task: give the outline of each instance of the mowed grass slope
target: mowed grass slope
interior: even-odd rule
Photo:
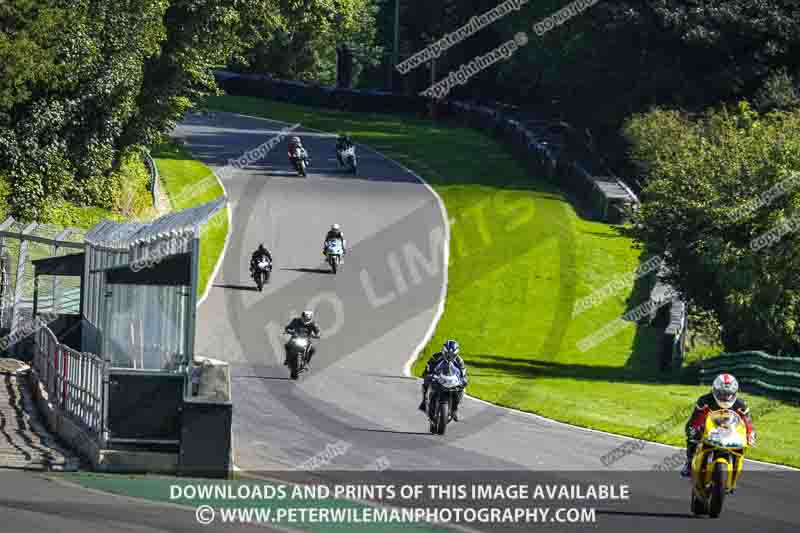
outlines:
[[[527,172],[501,144],[474,129],[447,126],[436,122],[381,115],[351,113],[292,105],[253,98],[225,96],[208,98],[207,108],[259,116],[331,132],[347,132],[359,143],[366,144],[417,172],[441,194],[452,222],[447,306],[433,337],[412,370],[418,376],[426,360],[448,338],[457,338],[471,375],[469,394],[495,403],[587,427],[633,436],[642,435],[647,427],[670,418],[678,409],[688,417],[697,397],[709,389],[679,382],[676,377],[659,373],[657,360],[657,331],[650,327],[629,325],[582,353],[577,344],[646,300],[647,294],[630,284],[600,304],[572,318],[574,303],[619,276],[634,271],[641,262],[641,252],[612,226],[581,219],[559,189]],[[750,457],[800,466],[800,409],[783,405],[757,420],[759,444]],[[676,424],[671,431],[657,437],[660,442],[684,445],[682,424]],[[766,399],[747,397],[756,408]],[[607,450],[597,450],[598,460]]]
[[[224,190],[209,167],[199,161],[195,160],[180,146],[170,142],[158,147],[152,154],[173,209],[181,210],[204,204],[224,195]],[[198,298],[203,294],[209,282],[215,266],[224,248],[225,239],[228,231],[228,219],[227,206],[214,214],[201,230],[200,247],[201,251],[199,269]]]

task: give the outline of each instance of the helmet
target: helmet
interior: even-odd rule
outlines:
[[[451,359],[458,355],[460,350],[460,347],[457,341],[450,339],[445,342],[442,349],[443,353],[446,358]]]
[[[301,318],[304,324],[309,324],[313,319],[313,312],[309,310],[304,310],[301,315]]]
[[[340,225],[338,224],[334,224],[331,226],[331,230],[336,231],[340,231]]]
[[[727,409],[732,407],[735,403],[738,390],[738,383],[733,375],[725,373],[717,376],[714,380],[712,386],[712,394],[718,404],[723,408]]]
[[[301,144],[301,141],[299,137],[295,136],[293,136],[292,138],[291,136],[290,142],[293,144]]]
[[[260,243],[258,247],[258,251],[265,250],[264,244],[262,243]]]

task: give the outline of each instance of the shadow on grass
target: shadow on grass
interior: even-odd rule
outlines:
[[[153,147],[150,152],[152,157],[155,158],[179,160],[194,160],[175,140],[170,139]]]
[[[682,373],[662,375],[629,367],[567,363],[548,361],[532,358],[520,358],[491,354],[479,354],[475,359],[471,358],[467,361],[468,367],[496,371],[502,375],[518,378],[570,378],[580,380],[625,383],[648,384],[660,384],[681,382],[680,377]],[[695,380],[685,384],[696,384]]]

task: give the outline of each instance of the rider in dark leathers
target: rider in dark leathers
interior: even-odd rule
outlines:
[[[422,387],[422,401],[418,409],[424,412],[427,410],[427,394],[430,384],[430,378],[437,365],[444,359],[450,360],[458,367],[461,372],[463,380],[463,387],[456,396],[452,412],[453,420],[458,422],[458,408],[463,398],[463,391],[466,387],[468,383],[468,379],[466,367],[464,361],[459,355],[460,347],[457,341],[451,339],[445,342],[441,351],[432,355],[427,364],[423,373],[424,381]]]
[[[347,135],[340,135],[337,140],[336,146],[337,158],[340,165],[343,166],[344,162],[342,158],[342,152],[353,145],[352,139]]]
[[[251,272],[254,270],[258,261],[262,256],[266,256],[271,263],[272,261],[272,257],[269,251],[264,247],[263,243],[258,245],[258,247],[252,255],[250,264],[250,268]]]
[[[286,326],[285,331],[286,333],[290,333],[290,329],[299,332],[304,331],[309,337],[318,338],[320,337],[320,331],[318,326],[313,320],[313,311],[306,310],[301,315],[301,316],[294,319]],[[312,344],[309,348],[307,364],[310,367],[311,360],[315,352],[315,348]],[[289,348],[288,341],[285,347],[285,358],[284,365],[288,366],[289,362],[288,354]]]
[[[687,439],[686,451],[687,457],[680,476],[687,477],[691,476],[691,463],[699,442],[698,438],[702,433],[706,418],[709,412],[725,408],[734,410],[742,417],[747,428],[748,441],[751,446],[755,444],[756,436],[750,412],[746,402],[736,396],[738,391],[738,382],[731,374],[722,374],[716,377],[712,385],[712,391],[700,397],[685,427],[685,431]]]

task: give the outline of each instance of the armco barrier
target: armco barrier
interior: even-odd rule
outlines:
[[[655,325],[661,329],[659,340],[659,350],[658,359],[661,370],[666,371],[676,368],[680,368],[684,360],[686,337],[688,326],[688,305],[679,297],[674,297],[669,303],[654,310],[650,318],[652,324],[655,320]],[[650,294],[650,301],[661,301],[665,293],[674,289],[662,280],[668,272],[666,265],[662,263],[655,278]]]
[[[585,168],[588,163],[575,157],[574,152],[586,152],[585,147],[578,147],[575,140],[564,133],[573,131],[568,124],[534,120],[524,120],[499,108],[458,101],[445,101],[435,104],[438,114],[502,139],[516,154],[520,155],[530,172],[542,176],[571,193],[591,217],[610,223],[622,223],[629,208],[637,206],[639,201],[629,187],[616,177],[598,177]],[[220,87],[230,94],[263,98],[297,104],[358,112],[394,113],[416,115],[428,115],[432,101],[422,96],[410,96],[380,91],[347,89],[310,85],[298,82],[274,79],[268,76],[239,74],[226,71],[214,71],[215,76]]]
[[[717,375],[724,372],[732,373],[740,383],[760,392],[789,397],[800,398],[800,358],[779,357],[758,351],[744,351],[746,352],[725,353],[713,358],[701,360],[699,372],[701,384],[710,384]]]
[[[153,200],[153,206],[156,210],[160,210],[160,185],[158,169],[148,150],[142,148],[142,157],[145,164],[148,169],[148,171],[150,178],[149,188],[151,192]]]

